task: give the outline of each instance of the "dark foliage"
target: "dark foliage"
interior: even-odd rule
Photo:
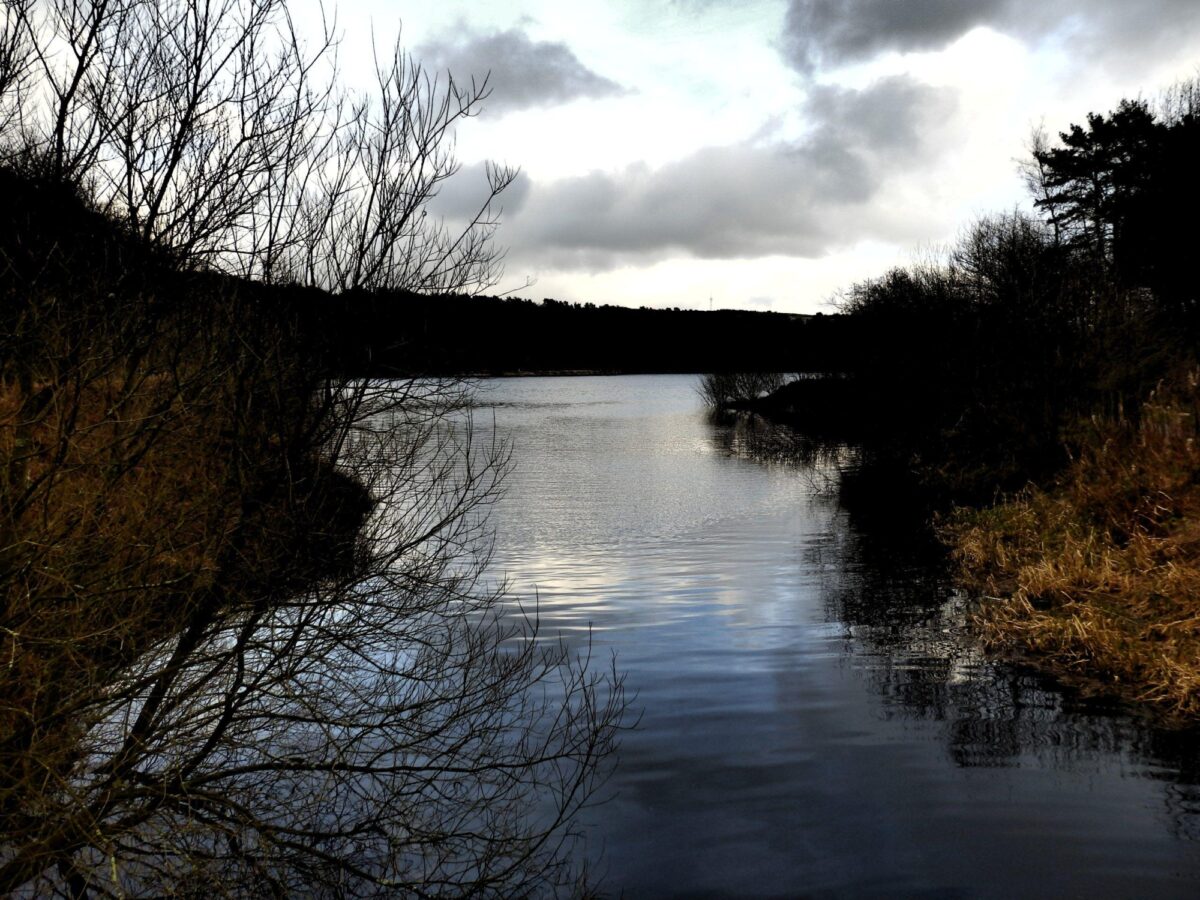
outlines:
[[[1035,146],[1031,180],[1044,221],[1018,213],[987,217],[972,225],[943,260],[893,271],[852,287],[843,299],[844,334],[842,377],[793,384],[761,405],[819,429],[837,428],[868,443],[868,455],[890,472],[912,475],[937,502],[988,502],[999,492],[1052,477],[1078,448],[1083,423],[1095,414],[1136,419],[1142,401],[1173,366],[1194,356],[1198,325],[1197,283],[1192,270],[1196,231],[1190,220],[1200,201],[1193,170],[1200,153],[1200,120],[1186,103],[1159,117],[1145,103],[1125,101],[1109,116],[1094,114],[1062,134],[1059,147]]]
[[[709,311],[639,308],[509,298],[422,294],[396,291],[311,297],[306,305],[307,331],[320,341],[338,369],[359,374],[391,375],[418,372],[497,375],[536,372],[574,372],[633,373],[717,371],[780,371],[794,365],[798,352],[806,368],[819,372],[838,365],[846,342],[842,315],[809,316],[730,310]]]
[[[572,815],[593,791],[623,706],[619,678],[604,682],[555,642],[537,640],[537,625],[503,609],[500,595],[475,582],[487,551],[486,511],[504,471],[504,447],[472,447],[462,386],[427,376],[378,387],[335,377],[326,347],[300,314],[337,301],[320,289],[274,286],[182,264],[167,250],[97,212],[71,182],[0,169],[0,485],[0,643],[7,674],[0,682],[0,894],[51,896],[163,895],[187,884],[214,896],[387,893],[528,895],[574,878],[567,865]]]

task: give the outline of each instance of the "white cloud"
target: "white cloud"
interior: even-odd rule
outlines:
[[[561,299],[706,306],[709,284],[719,305],[773,297],[776,309],[814,309],[832,290],[949,239],[973,216],[1025,201],[1014,167],[1030,127],[1043,120],[1051,134],[1128,96],[1149,96],[1176,78],[1194,75],[1200,54],[1200,1],[1187,0],[609,0],[580,6],[545,0],[446,1],[405,9],[405,30],[418,46],[442,48],[425,60],[457,58],[458,75],[507,67],[510,99],[501,99],[502,80],[484,114],[461,125],[457,148],[465,170],[446,187],[433,212],[462,217],[483,192],[482,159],[520,164],[526,174],[503,199],[505,223],[497,238],[509,248],[509,288],[531,275]],[[382,0],[365,0],[354,16],[386,33],[397,12]],[[521,71],[540,47],[555,48],[540,71]],[[342,51],[347,63],[370,58],[347,42]]]
[[[615,172],[596,171],[543,184],[534,181],[519,213],[510,218],[506,238],[521,250],[540,247],[553,265],[591,270],[611,268],[637,258],[652,260],[678,253],[706,259],[742,259],[776,255],[815,257],[866,238],[911,238],[913,216],[892,214],[881,201],[889,185],[915,165],[928,163],[937,152],[937,139],[954,109],[953,93],[894,76],[860,90],[827,86],[814,90],[806,107],[812,130],[798,141],[761,144],[750,142],[700,148],[691,155],[656,168],[637,163]]]

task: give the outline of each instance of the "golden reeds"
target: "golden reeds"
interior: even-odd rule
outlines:
[[[1160,386],[1145,406],[1138,422],[1092,422],[1090,440],[1053,490],[1029,489],[991,510],[958,512],[944,529],[966,583],[986,598],[974,620],[987,647],[998,651],[1020,651],[1032,664],[1079,682],[1148,703],[1172,719],[1200,718],[1200,432],[1198,426],[1200,372],[1191,370]]]

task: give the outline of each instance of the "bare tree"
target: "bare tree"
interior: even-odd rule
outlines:
[[[390,389],[379,394],[377,415],[351,433],[337,462],[365,482],[378,506],[352,547],[355,565],[304,584],[274,576],[246,585],[241,568],[280,565],[245,505],[246,495],[286,487],[230,465],[223,478],[249,482],[236,493],[217,487],[208,501],[145,517],[159,527],[177,517],[186,521],[157,535],[145,533],[133,556],[119,549],[116,568],[96,566],[86,553],[70,567],[55,558],[54,575],[75,574],[77,612],[53,602],[55,584],[42,584],[37,605],[8,611],[9,652],[26,667],[84,661],[77,676],[41,684],[41,714],[27,746],[4,748],[26,765],[7,810],[0,890],[46,894],[158,894],[183,884],[215,894],[324,892],[357,896],[400,889],[423,894],[529,894],[567,876],[565,850],[572,813],[591,795],[601,760],[610,752],[622,703],[618,679],[602,682],[558,643],[538,641],[536,623],[508,614],[504,598],[477,581],[486,532],[480,514],[495,495],[499,471],[495,447],[475,448],[468,426],[447,427],[443,414],[459,399],[456,385],[424,386],[402,406]],[[122,496],[146,488],[133,470],[96,499],[91,525],[109,538],[120,534],[110,512]],[[147,454],[150,466],[201,435],[175,422]],[[207,566],[191,560],[169,569],[162,558],[187,534]],[[305,503],[326,492],[340,470],[316,469]],[[273,529],[282,528],[281,498],[258,495]],[[62,554],[85,542],[60,535],[52,542]],[[38,622],[52,604],[69,623]],[[166,621],[156,621],[156,603],[175,602]],[[138,649],[113,659],[116,637]],[[175,590],[155,590],[151,578],[167,576]],[[119,605],[104,602],[106,590],[126,595]],[[346,539],[327,525],[324,541]],[[222,527],[204,528],[215,509]],[[47,485],[51,506],[63,502]]]
[[[1179,80],[1162,91],[1154,104],[1153,109],[1158,119],[1169,125],[1175,125],[1189,118],[1200,116],[1200,73],[1192,77]]]
[[[8,152],[38,156],[55,176],[85,180],[99,207],[127,221],[134,232],[208,266],[269,281],[298,281],[332,290],[400,288],[457,292],[480,290],[496,282],[501,255],[491,243],[499,215],[498,199],[517,174],[508,166],[489,166],[489,188],[471,222],[456,232],[427,214],[426,205],[458,168],[452,149],[455,124],[477,113],[488,94],[486,79],[465,85],[428,73],[396,44],[378,64],[374,94],[358,95],[338,87],[334,23],[327,21],[315,40],[307,43],[295,28],[285,0],[20,0],[9,5],[0,72],[34,70],[39,89],[21,105],[23,128]]]
[[[736,373],[714,373],[703,375],[697,391],[707,406],[716,409],[730,408],[753,401],[782,387],[787,382],[787,376],[782,373],[740,372]]]
[[[336,291],[398,287],[437,292],[471,292],[495,283],[501,257],[492,250],[491,240],[498,222],[497,199],[517,176],[511,167],[488,165],[488,190],[467,227],[456,233],[427,216],[426,205],[458,169],[450,140],[455,123],[474,114],[488,94],[487,81],[459,85],[449,76],[444,84],[424,71],[397,47],[386,62],[377,62],[377,103],[358,102],[340,124],[332,161],[320,167],[315,188],[304,200],[309,230],[300,263],[292,267],[304,271],[304,281]]]
[[[9,0],[5,3],[0,34],[0,131],[7,133],[20,125],[15,122],[21,108],[21,99],[29,79],[32,60],[32,49],[29,44],[25,30],[22,26],[23,6],[29,0]]]
[[[515,173],[497,166],[473,222],[455,234],[424,209],[454,170],[453,125],[476,111],[488,87],[432,78],[398,49],[379,67],[378,96],[369,100],[337,89],[332,25],[307,48],[281,0],[19,0],[8,5],[0,51],[0,98],[13,112],[3,136],[13,196],[0,240],[3,363],[0,367],[0,651],[8,667],[0,698],[0,893],[73,896],[183,893],[360,895],[374,893],[526,895],[570,881],[571,816],[592,794],[624,710],[620,680],[537,633],[537,620],[481,578],[488,556],[487,514],[508,461],[503,444],[476,442],[467,386],[455,380],[355,381],[334,378],[292,333],[285,297],[262,284],[298,283],[335,290],[478,290],[494,282],[501,256],[492,243],[500,195]]]
[[[1043,210],[1051,227],[1055,245],[1060,245],[1063,239],[1060,208],[1054,192],[1050,185],[1050,175],[1046,163],[1047,155],[1052,146],[1044,125],[1040,124],[1031,130],[1026,146],[1027,156],[1019,162],[1019,170],[1028,192],[1034,199],[1036,206]]]

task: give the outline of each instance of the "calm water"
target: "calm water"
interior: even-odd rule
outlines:
[[[763,461],[744,452],[744,434],[706,421],[690,376],[635,376],[614,378],[529,378],[484,382],[480,416],[514,444],[516,467],[495,517],[499,541],[494,565],[526,599],[536,590],[545,629],[615,652],[642,722],[626,735],[606,803],[587,812],[588,849],[610,894],[627,896],[1200,897],[1200,735],[1164,732],[1131,715],[1068,695],[1042,679],[985,662],[961,630],[961,605],[908,526],[860,523],[837,506],[830,462]]]

